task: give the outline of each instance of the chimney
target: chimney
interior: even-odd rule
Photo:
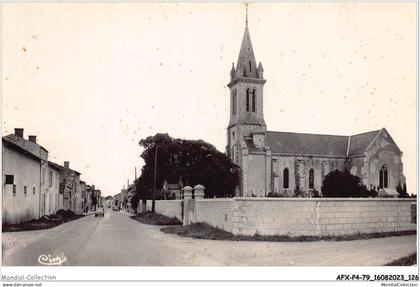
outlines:
[[[23,138],[24,130],[23,128],[15,128],[15,135],[21,138]]]
[[[32,143],[36,143],[37,137],[38,136],[33,135],[29,135],[29,141],[34,142]]]
[[[64,161],[64,166],[65,168],[69,168],[69,161]]]

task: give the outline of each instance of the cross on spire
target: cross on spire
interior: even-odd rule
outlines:
[[[246,26],[248,26],[248,3],[244,3],[246,4]]]

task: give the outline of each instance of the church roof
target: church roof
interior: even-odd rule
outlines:
[[[347,156],[348,136],[327,135],[284,132],[278,132],[268,131],[266,133],[268,144],[274,153],[290,154],[313,155],[338,156]]]
[[[373,131],[364,133],[351,136],[350,137],[350,141],[348,155],[351,156],[362,154],[365,152],[368,147],[372,142],[381,130],[375,130]]]
[[[300,155],[318,155],[329,156],[350,157],[363,154],[381,131],[381,129],[350,136],[312,134],[285,132],[279,132],[267,131],[266,136],[268,145],[274,153]],[[252,149],[256,147],[250,146],[252,141],[247,143],[247,146]]]

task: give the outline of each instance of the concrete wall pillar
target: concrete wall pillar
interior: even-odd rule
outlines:
[[[194,186],[194,198],[196,199],[200,199],[204,198],[204,193],[205,187],[203,185],[197,184],[199,185]]]
[[[183,225],[188,225],[191,223],[191,219],[193,215],[193,207],[192,192],[193,188],[190,186],[185,186],[183,189],[184,193],[184,197],[183,214]]]
[[[139,212],[142,213],[147,211],[147,201],[145,200],[140,199],[139,201],[138,208]]]

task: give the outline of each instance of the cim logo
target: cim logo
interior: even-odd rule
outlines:
[[[67,261],[67,259],[64,255],[60,256],[56,256],[54,257],[49,254],[47,255],[43,254],[38,257],[38,263],[42,264],[40,265],[55,266],[62,265],[63,263]]]

